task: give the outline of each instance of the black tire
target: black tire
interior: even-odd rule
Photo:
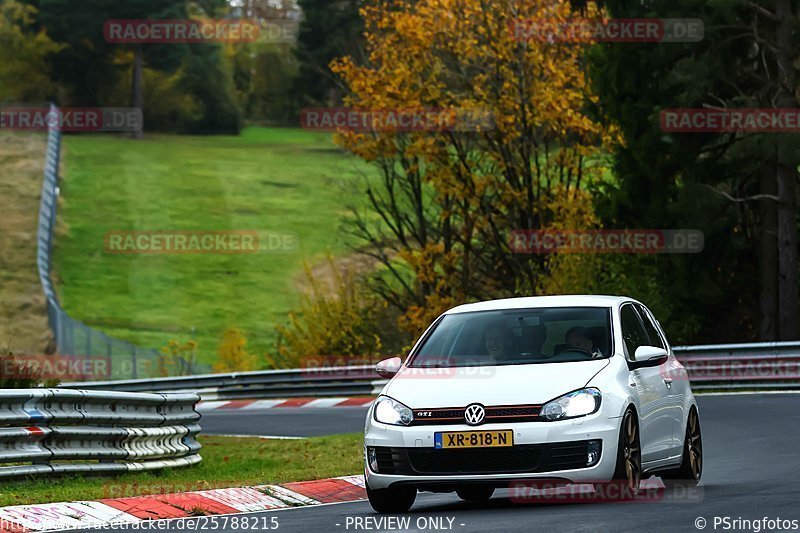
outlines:
[[[405,487],[401,487],[375,490],[371,489],[367,485],[366,490],[370,504],[374,511],[380,514],[395,513],[404,513],[409,511],[413,504],[416,498],[416,489]]]
[[[614,475],[614,483],[619,484],[626,493],[634,496],[638,493],[642,478],[641,451],[638,422],[633,409],[628,409],[623,416],[618,445],[617,460]]]
[[[456,493],[460,499],[470,503],[487,503],[495,492],[495,487],[473,486],[466,486],[456,490]]]
[[[684,487],[693,487],[697,485],[701,479],[703,466],[703,458],[702,437],[698,413],[693,406],[688,415],[684,442],[681,466],[672,470],[665,471],[660,475],[666,487],[670,488],[679,486]]]

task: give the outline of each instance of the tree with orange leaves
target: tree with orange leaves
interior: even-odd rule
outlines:
[[[380,128],[340,129],[335,138],[343,147],[380,168],[380,179],[366,182],[370,210],[356,213],[351,231],[369,244],[363,251],[380,260],[384,268],[375,276],[375,288],[387,301],[405,311],[405,325],[417,331],[447,307],[473,299],[531,294],[548,274],[547,256],[515,254],[509,243],[510,231],[592,224],[594,219],[588,187],[600,179],[605,168],[599,155],[617,136],[590,116],[595,101],[585,77],[584,58],[589,42],[564,42],[517,30],[534,27],[541,20],[549,29],[573,17],[569,2],[540,0],[501,2],[485,0],[389,0],[361,8],[365,20],[368,61],[361,65],[346,56],[331,65],[350,91],[345,104],[363,112],[388,114],[422,110],[454,110],[455,126],[426,130]],[[458,121],[465,116],[492,117],[488,128],[486,121]],[[601,15],[591,3],[583,15],[592,18]],[[580,213],[567,220],[560,217],[563,212]]]

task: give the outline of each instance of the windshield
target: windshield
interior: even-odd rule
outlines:
[[[502,310],[445,315],[424,341],[410,362],[410,367],[451,367],[576,362],[609,357],[612,352],[609,308],[569,308],[549,308]]]

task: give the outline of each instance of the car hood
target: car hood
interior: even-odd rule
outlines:
[[[593,361],[459,368],[425,369],[403,367],[382,392],[413,409],[426,408],[462,407],[472,403],[479,403],[487,406],[498,405],[541,404],[563,394],[585,386],[592,377],[610,363],[608,359]]]

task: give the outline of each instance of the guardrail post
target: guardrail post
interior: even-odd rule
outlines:
[[[136,345],[133,345],[132,369],[132,375],[134,379],[138,379],[138,368],[137,353],[137,349]]]

